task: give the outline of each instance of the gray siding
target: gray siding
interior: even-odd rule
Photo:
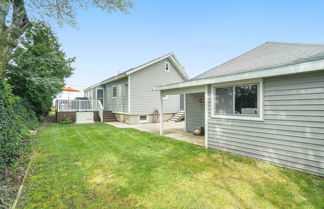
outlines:
[[[164,68],[165,62],[167,60],[163,60],[158,62],[130,75],[130,94],[131,114],[137,115],[146,114],[152,114],[155,109],[159,109],[160,100],[160,96],[158,91],[153,91],[153,87],[163,84],[175,83],[184,81],[184,80],[179,73],[175,68],[169,60],[170,66],[170,72],[166,72]],[[167,99],[164,100],[164,113],[175,113],[180,107],[180,95],[169,95]]]
[[[186,117],[185,121],[186,125],[186,131],[193,132],[196,127],[204,127],[205,125],[205,104],[203,103],[199,103],[198,101],[199,97],[204,97],[205,94],[203,93],[196,93],[194,94],[186,94],[186,100],[185,104],[186,106]]]
[[[210,116],[210,110],[211,106],[209,93],[209,123],[208,143],[209,147],[264,160],[290,167],[321,175],[324,175],[324,71],[319,72],[299,74],[264,79],[264,121],[258,121],[227,119],[217,119]]]
[[[107,110],[119,113],[128,113],[128,88],[124,85],[127,84],[128,86],[128,78],[124,78],[117,81],[106,84],[104,90],[104,109]],[[117,86],[117,97],[115,98],[112,97],[113,90],[113,86]]]

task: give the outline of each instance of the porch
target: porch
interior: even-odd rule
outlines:
[[[164,103],[163,98],[169,95],[184,95],[184,100],[185,120],[182,126],[179,125],[178,130],[176,126],[171,126],[165,123],[160,122],[159,131],[160,135],[169,136],[172,131],[180,133],[184,135],[188,142],[198,144],[202,146],[208,147],[208,119],[207,114],[208,106],[208,102],[207,96],[208,88],[205,86],[196,86],[192,88],[169,89],[160,91],[160,106],[159,110],[160,114],[160,121],[163,116],[164,112]],[[193,134],[196,129],[202,131],[202,136],[197,136]]]
[[[170,121],[166,122],[163,122],[164,134],[162,135],[169,137],[180,140],[188,142],[194,144],[202,146],[205,146],[204,141],[204,136],[197,136],[192,134],[192,133],[185,131],[185,123],[184,121],[180,122],[175,122]],[[155,134],[159,134],[160,132],[160,124],[158,123],[154,123],[130,125],[125,123],[117,122],[109,122],[105,124],[107,124],[120,128],[132,128],[137,129],[143,131],[150,132]]]
[[[101,122],[105,121],[104,120],[105,116],[102,104],[101,104],[100,100],[56,100],[55,103],[56,121],[60,121],[61,118],[66,117],[64,118],[69,118],[72,122],[79,123],[92,123],[96,121]]]

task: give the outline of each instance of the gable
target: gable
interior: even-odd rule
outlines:
[[[180,73],[175,64],[169,58],[165,58],[165,59],[159,61],[146,67],[145,67],[138,71],[134,72],[129,75],[133,78],[134,77],[142,76],[141,77],[149,79],[159,80],[158,83],[168,83],[179,82],[187,80],[188,79],[184,77],[182,73]],[[165,67],[166,63],[168,64],[169,68],[168,72]]]

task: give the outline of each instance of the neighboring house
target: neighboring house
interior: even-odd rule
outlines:
[[[84,90],[85,96],[94,100],[100,100],[104,108],[104,121],[111,121],[115,116],[118,121],[130,124],[133,124],[149,122],[159,122],[158,112],[160,101],[159,92],[153,91],[153,87],[158,85],[186,81],[188,78],[183,68],[177,59],[174,54],[168,54],[136,67],[125,71],[107,79]],[[183,96],[179,95],[173,95],[162,98],[166,103],[164,121],[168,119],[179,110],[183,108]]]
[[[155,90],[160,91],[162,96],[167,95],[186,94],[186,131],[192,131],[196,127],[203,126],[205,130],[205,143],[206,147],[217,149],[264,160],[285,166],[324,176],[324,45],[268,42],[208,71],[188,81],[174,84],[156,86]],[[163,126],[160,133],[163,134]]]

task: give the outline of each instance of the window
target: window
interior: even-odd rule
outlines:
[[[139,122],[147,122],[148,120],[147,119],[147,115],[140,115],[139,118]]]
[[[170,72],[170,63],[169,62],[165,62],[165,71]]]
[[[243,84],[223,87],[213,86],[213,116],[218,117],[225,117],[229,118],[231,117],[247,119],[251,119],[255,118],[262,119],[261,110],[261,100],[260,89],[261,83],[256,83],[252,84]]]
[[[113,98],[117,97],[117,86],[113,86],[112,89],[113,93],[112,91],[112,96]]]
[[[215,88],[215,109],[214,113],[216,114],[231,115],[233,114],[233,87],[225,87],[221,88]]]
[[[258,115],[257,95],[258,93],[257,86],[258,85],[255,84],[251,85],[235,86],[235,114],[246,115]]]
[[[168,99],[168,95],[164,95],[162,98],[165,100]]]

